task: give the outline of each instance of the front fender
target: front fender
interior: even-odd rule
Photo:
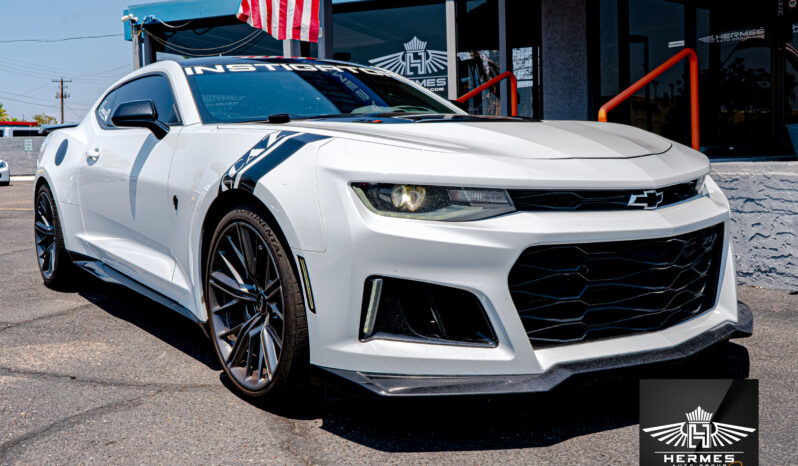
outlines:
[[[202,244],[206,220],[217,200],[222,196],[235,190],[243,191],[256,198],[272,214],[291,249],[324,252],[326,245],[322,228],[314,173],[318,148],[330,139],[326,137],[299,139],[291,144],[281,144],[277,147],[270,147],[270,138],[284,132],[278,131],[259,137],[255,143],[240,151],[236,159],[225,156],[225,170],[219,170],[219,157],[215,159],[208,168],[191,177],[191,187],[185,186],[183,197],[187,197],[187,208],[191,208],[192,216],[189,228],[182,227],[179,213],[175,226],[175,251],[187,251],[190,264],[181,263],[181,253],[177,254],[178,263],[174,280],[179,287],[193,291],[192,310],[201,321],[207,319],[203,298],[202,280],[203,258]],[[177,178],[182,178],[186,183],[188,174],[176,175],[174,163],[169,190],[177,189]],[[246,161],[261,165],[242,169]],[[183,243],[185,235],[178,232],[186,230],[189,240],[188,244]],[[243,178],[236,175],[247,172],[249,179],[241,182]],[[295,135],[313,136],[308,134],[289,132]]]

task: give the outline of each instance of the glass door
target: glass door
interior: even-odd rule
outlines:
[[[696,51],[699,58],[700,70],[701,144],[709,155],[738,156],[771,155],[776,148],[774,137],[774,111],[777,98],[774,82],[774,12],[758,3],[741,0],[728,0],[720,2],[707,2],[709,6],[696,8]]]
[[[779,50],[782,54],[780,61],[784,69],[783,78],[780,84],[784,96],[783,100],[784,104],[783,117],[784,121],[783,130],[779,131],[784,143],[785,153],[798,156],[798,2],[792,1],[785,4],[786,10],[780,28]]]
[[[457,90],[456,95],[460,96],[481,85],[503,72],[500,65],[499,34],[499,2],[495,0],[456,0],[457,45],[456,51],[457,63]],[[507,0],[507,23],[508,47],[510,51],[510,70],[516,75],[518,88],[518,108],[520,116],[541,118],[540,77],[540,5],[538,0]],[[467,102],[467,109],[471,114],[501,115],[501,86],[495,85]]]

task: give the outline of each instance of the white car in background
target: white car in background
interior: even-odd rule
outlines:
[[[106,281],[123,284],[196,321],[208,332],[226,373],[244,395],[274,397],[316,372],[317,380],[348,381],[386,396],[525,392],[549,390],[573,374],[685,357],[716,343],[752,334],[751,310],[737,302],[727,200],[710,177],[708,159],[692,149],[636,128],[613,124],[473,116],[411,82],[385,70],[342,62],[268,57],[221,57],[152,64],[114,83],[77,127],[57,130],[47,138],[36,176],[36,245],[42,277],[52,287],[73,277],[69,269],[75,264]]]
[[[0,185],[8,185],[10,182],[10,169],[8,165],[4,160],[0,159]]]

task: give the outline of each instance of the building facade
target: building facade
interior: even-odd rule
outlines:
[[[455,98],[509,68],[518,78],[519,114],[535,118],[560,119],[595,119],[600,106],[686,46],[697,51],[700,69],[701,149],[712,158],[761,158],[795,160],[798,149],[798,4],[797,0],[425,0],[397,0],[325,1],[329,11],[320,44],[283,44],[235,19],[239,0],[184,0],[132,6],[128,9],[142,26],[142,63],[167,58],[226,54],[245,55],[299,55],[322,56],[384,67],[408,77],[444,97]],[[609,114],[610,121],[635,125],[686,143],[689,139],[689,111],[687,63],[673,67]],[[504,86],[497,86],[469,103],[471,113],[506,114],[509,105],[502,101]]]
[[[798,71],[798,0],[322,0],[320,43],[314,44],[278,41],[234,18],[240,0],[176,0],[128,7],[126,13],[136,17],[135,25],[125,24],[128,39],[134,38],[134,60],[138,65],[162,59],[220,55],[301,55],[354,61],[390,69],[449,99],[455,98],[509,69],[518,77],[519,114],[532,118],[595,120],[601,105],[687,46],[697,51],[699,70],[701,150],[713,160],[713,175],[728,195],[733,211],[732,231],[737,255],[738,278],[741,283],[777,288],[798,289]],[[687,62],[672,67],[609,113],[609,120],[640,127],[690,145],[690,110]],[[507,83],[489,89],[468,103],[470,113],[508,114],[509,108]]]

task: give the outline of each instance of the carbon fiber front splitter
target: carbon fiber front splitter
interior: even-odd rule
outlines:
[[[673,347],[651,351],[626,354],[613,357],[556,365],[542,374],[472,376],[398,375],[361,372],[319,367],[315,367],[315,378],[318,383],[336,386],[355,384],[374,394],[388,397],[423,396],[483,395],[540,392],[549,391],[573,375],[584,373],[642,365],[681,359],[695,354],[717,343],[731,339],[751,336],[753,331],[753,316],[750,308],[742,303],[738,303],[738,314],[739,318],[737,323],[726,323]]]

